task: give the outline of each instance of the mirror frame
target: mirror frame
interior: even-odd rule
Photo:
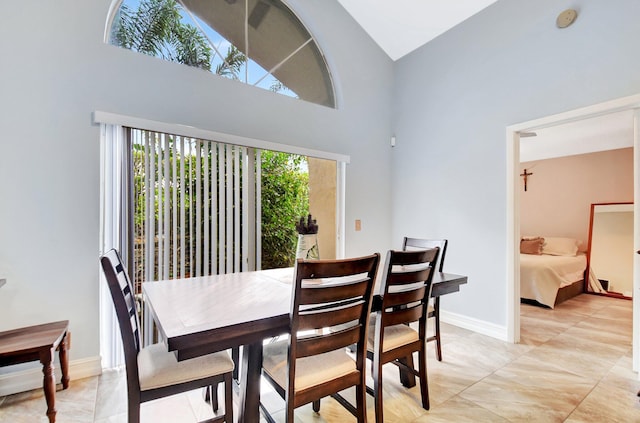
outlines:
[[[587,263],[584,276],[584,292],[593,295],[605,296],[610,297],[632,300],[632,298],[621,294],[608,292],[604,293],[593,292],[589,290],[589,278],[591,261],[592,239],[594,217],[595,207],[598,206],[633,205],[633,202],[611,202],[607,203],[591,203],[588,239],[587,256]]]

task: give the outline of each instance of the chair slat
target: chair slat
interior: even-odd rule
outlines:
[[[423,301],[426,293],[427,287],[423,285],[417,289],[407,290],[409,291],[395,292],[394,293],[386,292],[383,304],[384,309],[388,308],[397,307],[419,301]]]
[[[361,296],[367,285],[371,283],[370,279],[366,278],[356,280],[340,282],[339,280],[335,279],[331,281],[317,281],[317,285],[307,286],[303,286],[300,292],[299,299],[299,304],[303,305],[312,304],[324,303]]]
[[[387,278],[387,284],[390,285],[406,284],[418,281],[425,281],[428,279],[431,272],[431,268],[427,268],[422,270],[403,272],[398,272],[390,273]]]
[[[297,330],[301,331],[304,330],[317,329],[344,324],[359,319],[366,304],[360,300],[358,303],[343,307],[338,308],[331,310],[318,310],[302,313],[299,315],[298,326]]]
[[[358,341],[361,328],[359,325],[337,332],[329,332],[328,334],[321,336],[306,338],[301,338],[298,340],[296,356],[300,358],[324,353],[353,345]]]
[[[308,260],[298,259],[297,262],[296,272],[298,272],[301,279],[312,279],[331,278],[356,275],[361,274],[366,274],[370,272],[370,256],[366,257],[346,260],[334,260],[332,264],[330,260]],[[303,263],[303,267],[298,266]]]
[[[391,326],[399,324],[407,324],[413,322],[418,321],[424,312],[425,306],[422,304],[414,307],[402,309],[398,309],[384,314],[382,320],[382,325],[385,327]]]

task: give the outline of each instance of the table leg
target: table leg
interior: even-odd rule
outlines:
[[[399,367],[399,371],[401,384],[405,387],[410,388],[416,386],[416,380],[415,375],[411,373],[406,371],[401,367]],[[413,355],[408,356],[403,358],[398,359],[398,361],[404,364],[410,368],[414,368]]]
[[[59,355],[62,377],[61,382],[62,380],[63,389],[67,389],[69,385],[70,378],[68,372],[68,355],[67,350],[68,350],[70,334],[68,332],[62,339],[59,348]]]
[[[262,346],[262,341],[243,346],[240,387],[239,422],[253,423],[259,422],[260,418],[259,408],[260,402],[260,384],[263,355]]]
[[[47,410],[46,414],[48,417],[50,423],[55,423],[56,414],[55,403],[55,381],[53,361],[54,353],[55,349],[52,349],[45,351],[40,352],[40,360],[43,366],[43,375],[44,373],[43,386],[47,406]]]
[[[239,361],[240,359],[240,348],[239,346],[237,347],[233,347],[231,351],[231,353],[232,359],[235,365],[233,372],[233,379],[237,381],[239,380],[239,371],[240,365]]]

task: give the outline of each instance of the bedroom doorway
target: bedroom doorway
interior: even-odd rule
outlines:
[[[510,342],[520,342],[520,260],[519,256],[520,242],[520,203],[522,192],[523,178],[520,166],[520,154],[521,138],[529,137],[536,132],[566,124],[584,121],[627,111],[633,135],[633,150],[634,174],[638,175],[640,171],[639,129],[640,125],[640,95],[635,95],[583,108],[509,126],[506,128],[507,148],[507,270],[507,335]],[[633,296],[633,370],[637,372],[640,367],[639,351],[640,311],[640,295]],[[633,290],[635,294],[640,293],[640,255],[634,254],[634,275]],[[640,213],[635,209],[634,218],[634,246],[640,246]],[[634,203],[637,204],[640,199],[640,184],[635,183],[633,189]]]

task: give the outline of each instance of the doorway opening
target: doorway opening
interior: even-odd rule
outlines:
[[[508,339],[512,342],[520,342],[520,237],[527,234],[520,234],[521,216],[520,204],[521,202],[523,173],[520,165],[521,139],[542,130],[568,124],[606,116],[625,111],[629,114],[628,123],[633,129],[633,149],[634,175],[638,174],[640,167],[639,135],[638,131],[640,119],[640,95],[635,95],[567,112],[513,125],[506,128],[507,148],[507,272],[507,329]],[[638,328],[640,328],[640,303],[637,295],[633,295],[633,370],[637,371],[639,367],[638,348]],[[636,246],[640,245],[640,217],[636,210],[634,214],[634,242]],[[636,294],[640,288],[639,275],[639,262],[637,254],[634,258],[634,275],[633,289]],[[640,198],[640,184],[634,184],[633,193],[635,205]]]

